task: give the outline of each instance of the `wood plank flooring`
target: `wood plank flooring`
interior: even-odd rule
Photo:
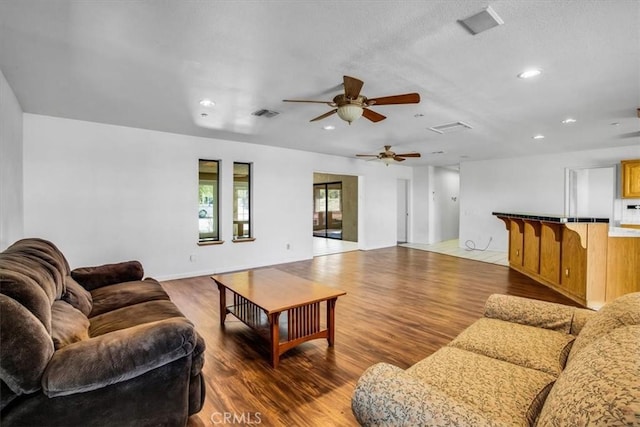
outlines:
[[[269,367],[269,347],[261,337],[229,315],[224,330],[219,325],[218,290],[209,276],[163,282],[164,287],[186,316],[193,321],[207,345],[204,373],[206,379],[207,395],[203,410],[189,419],[189,426],[235,425],[288,426],[348,426],[357,425],[350,408],[350,400],[356,381],[367,367],[382,361],[406,368],[429,355],[451,340],[482,315],[484,302],[491,293],[503,293],[574,305],[568,298],[506,267],[403,247],[394,247],[369,251],[359,251],[317,257],[312,260],[279,265],[274,268],[346,291],[347,295],[339,298],[336,307],[336,345],[330,349],[324,339],[305,343],[284,354],[277,369]]]

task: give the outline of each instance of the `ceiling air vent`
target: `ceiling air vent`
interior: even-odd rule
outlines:
[[[439,134],[452,133],[461,130],[472,129],[472,127],[464,122],[460,121],[456,122],[440,125],[428,128],[430,130]]]
[[[279,114],[279,112],[274,111],[266,109],[262,109],[255,111],[251,114],[255,116],[262,117],[271,118]]]
[[[465,19],[459,21],[470,33],[474,35],[503,24],[505,23],[490,6],[482,11]]]

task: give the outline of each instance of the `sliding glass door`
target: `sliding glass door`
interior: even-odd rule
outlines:
[[[313,236],[338,239],[342,239],[342,182],[314,184]]]

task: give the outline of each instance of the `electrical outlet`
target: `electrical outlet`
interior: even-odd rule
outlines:
[[[189,258],[189,261],[193,263],[196,262],[196,256],[195,254],[191,254]]]
[[[291,247],[290,243],[286,243],[286,250],[290,250],[291,248]]]

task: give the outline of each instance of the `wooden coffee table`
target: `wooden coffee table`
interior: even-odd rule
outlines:
[[[271,351],[271,364],[274,368],[278,366],[280,355],[292,348],[306,341],[322,338],[326,338],[330,347],[334,345],[335,323],[335,307],[338,297],[346,294],[346,292],[297,277],[275,269],[261,269],[249,271],[210,276],[217,284],[220,294],[220,324],[224,327],[226,317],[229,312],[247,325],[258,331],[266,331]],[[321,321],[321,303],[326,306],[325,330]],[[227,290],[233,295],[233,304],[227,306]]]

